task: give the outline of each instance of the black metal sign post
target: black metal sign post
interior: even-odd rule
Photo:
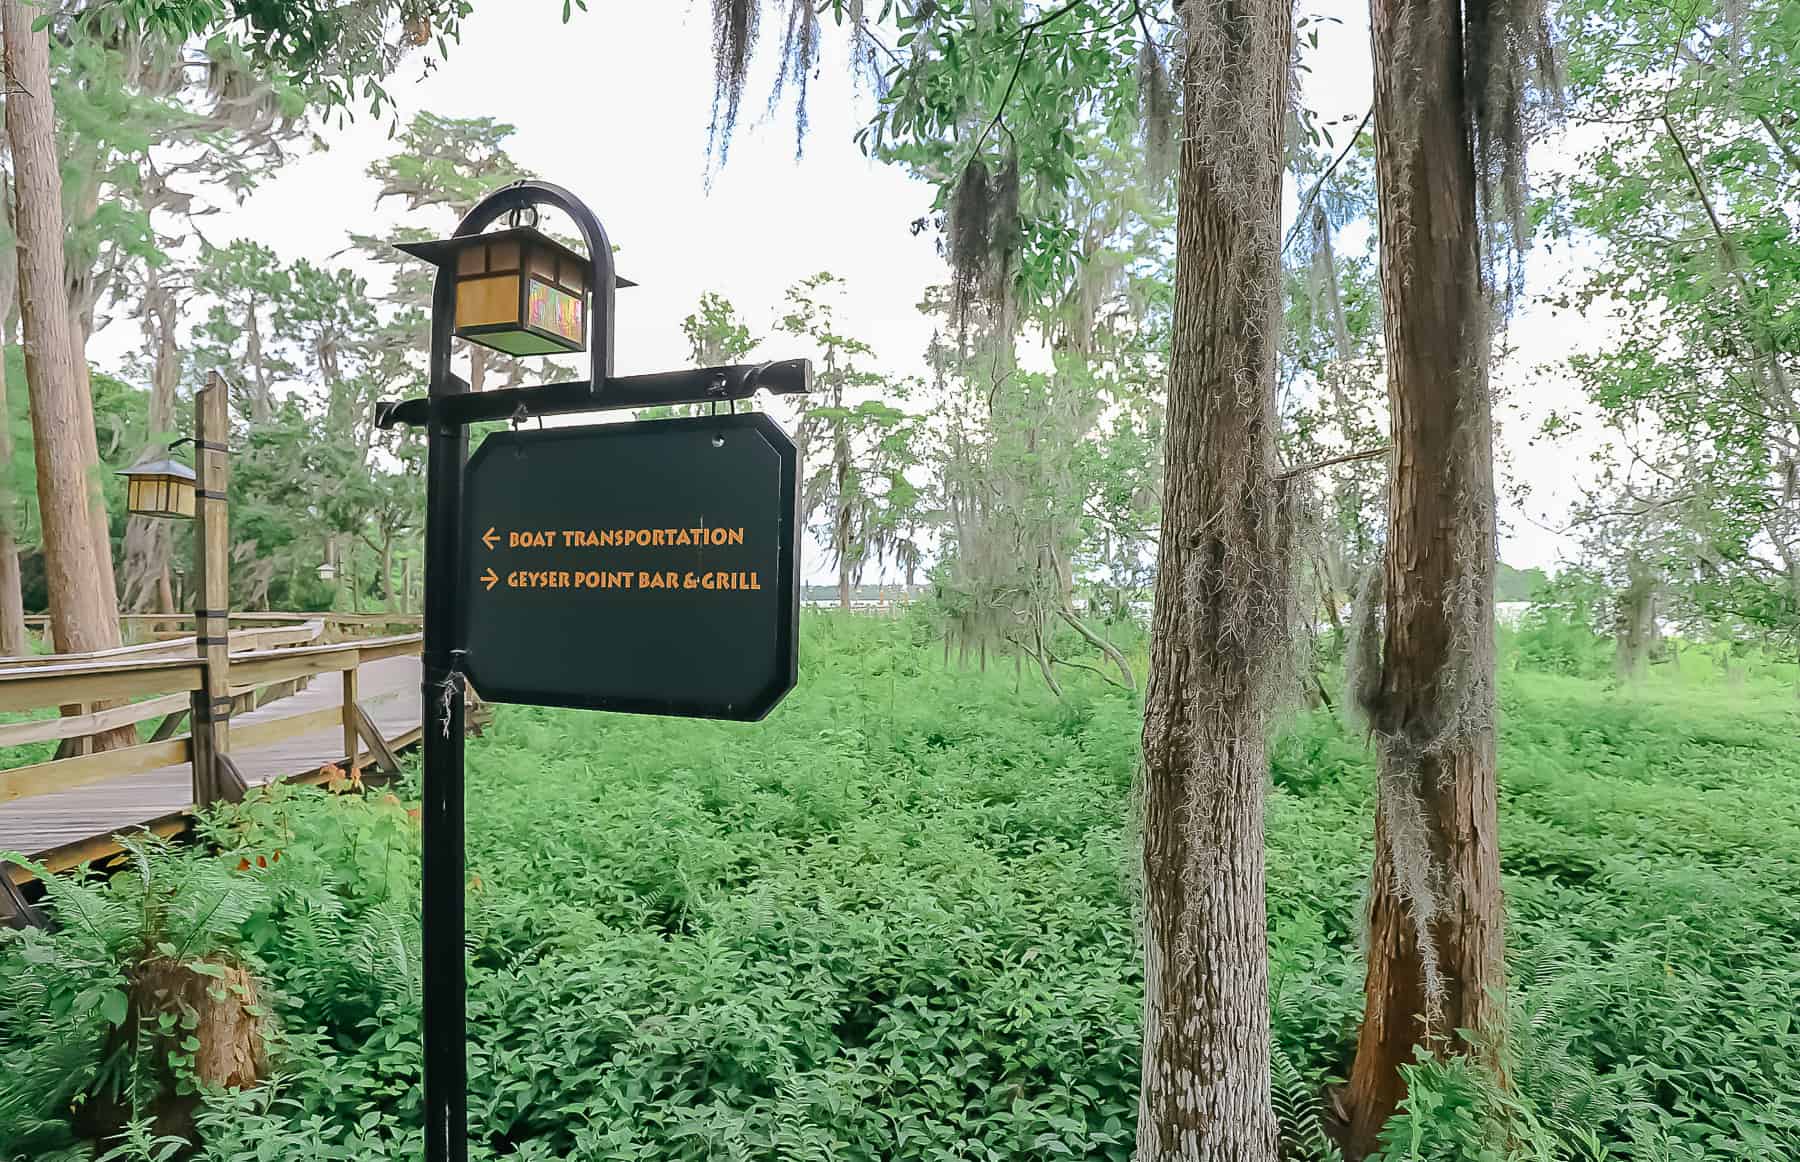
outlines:
[[[422,871],[426,1162],[467,1162],[464,916],[464,680],[470,679],[487,700],[754,721],[766,714],[795,683],[799,534],[795,513],[799,467],[793,444],[769,418],[755,414],[497,434],[469,461],[467,425],[482,421],[682,403],[736,401],[761,390],[795,394],[811,390],[811,365],[801,359],[624,377],[613,376],[614,269],[610,242],[596,217],[571,192],[530,180],[490,193],[464,217],[451,240],[405,247],[436,266],[427,397],[377,406],[378,426],[423,425],[428,453],[424,613]],[[451,339],[458,333],[518,355],[588,347],[590,370],[587,380],[477,393],[450,371]],[[500,216],[534,214],[540,204],[563,209],[583,234],[586,260],[527,227],[480,237]]]

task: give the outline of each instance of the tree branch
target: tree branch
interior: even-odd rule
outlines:
[[[1123,690],[1131,689],[1118,680],[1112,678],[1102,670],[1090,664],[1060,657],[1052,652],[1046,651],[1051,662],[1056,664],[1088,671],[1096,675],[1113,687]]]
[[[1389,454],[1392,446],[1383,446],[1346,454],[1300,465],[1279,473],[1277,479],[1285,481],[1310,472],[1341,464],[1377,458]]]
[[[1788,410],[1796,430],[1800,432],[1800,415],[1796,415],[1792,395],[1788,387],[1778,345],[1758,316],[1754,294],[1735,243],[1726,229],[1690,154],[1665,107],[1661,120],[1716,236],[1723,260],[1740,293],[1745,325],[1754,347],[1759,340],[1765,345],[1768,371],[1764,384],[1767,401],[1772,408]]]
[[[1357,140],[1372,121],[1374,109],[1371,105],[1345,146],[1333,160],[1317,181],[1302,198],[1297,210],[1295,221],[1283,243],[1283,254],[1298,236],[1312,205],[1326,184],[1354,148]]]
[[[1791,168],[1800,172],[1800,156],[1786,140],[1780,136],[1777,130],[1765,113],[1758,112],[1756,118]]]
[[[971,151],[971,158],[978,157],[987,138],[996,127],[1001,127],[1005,110],[1015,89],[1029,50],[1032,37],[1039,31],[1089,0],[1069,0],[1069,2],[1042,16],[1021,25],[1022,39],[1013,70],[993,117],[984,128]],[[1141,10],[1141,0],[1133,0],[1133,12]]]

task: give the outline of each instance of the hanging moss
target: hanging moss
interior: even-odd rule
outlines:
[[[783,40],[780,65],[769,97],[768,112],[772,117],[784,95],[791,87],[795,97],[795,160],[802,157],[809,123],[808,84],[818,65],[820,42],[820,24],[812,0],[790,0],[787,24]]]
[[[847,13],[851,31],[852,71],[859,84],[865,84],[880,97],[886,97],[889,83],[882,68],[878,42],[869,30],[865,9],[865,0],[848,0]],[[927,0],[922,0],[914,12],[914,20],[921,24],[937,9]]]
[[[1481,217],[1490,241],[1487,260],[1490,285],[1499,285],[1508,300],[1522,290],[1523,264],[1519,261],[1528,239],[1527,141],[1546,118],[1560,109],[1560,66],[1555,35],[1547,10],[1547,0],[1475,0],[1467,5],[1465,35],[1465,83],[1474,108],[1474,138]],[[1504,257],[1504,277],[1497,277],[1496,263]]]
[[[972,310],[979,310],[994,334],[1011,334],[1011,287],[1020,239],[1020,173],[1016,155],[1009,154],[996,171],[991,171],[983,158],[970,159],[949,196],[945,227],[945,256],[951,268],[951,308],[959,333],[966,332]]]
[[[722,165],[726,159],[736,126],[750,63],[759,32],[761,0],[712,0],[713,44],[715,83],[711,124],[709,130],[708,153]]]
[[[1169,179],[1174,171],[1178,95],[1160,48],[1147,34],[1141,41],[1137,62],[1137,78],[1139,113],[1143,129],[1146,173],[1153,184],[1160,185]]]

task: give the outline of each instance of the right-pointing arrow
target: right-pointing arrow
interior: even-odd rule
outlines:
[[[500,579],[491,567],[477,580],[483,581],[490,592]]]

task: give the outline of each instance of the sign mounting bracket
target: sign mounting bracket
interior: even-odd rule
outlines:
[[[742,364],[634,375],[609,377],[598,392],[585,380],[493,390],[418,397],[402,401],[381,401],[376,404],[375,423],[383,431],[401,425],[423,426],[433,420],[454,426],[514,418],[522,409],[529,417],[694,403],[734,402],[752,397],[758,390],[779,394],[804,394],[812,391],[812,369],[809,359],[793,359],[751,364]]]

